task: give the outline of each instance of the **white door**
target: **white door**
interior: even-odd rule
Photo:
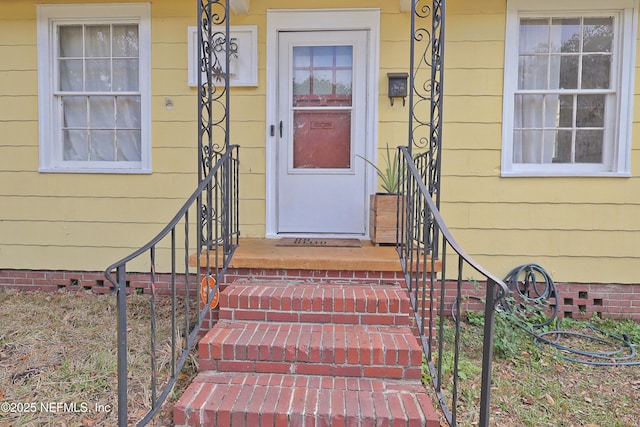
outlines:
[[[277,152],[276,166],[277,172],[277,234],[365,236],[367,215],[366,164],[359,156],[364,157],[368,135],[366,131],[367,74],[367,31],[306,31],[302,32],[280,32],[278,39],[278,114],[276,130]]]

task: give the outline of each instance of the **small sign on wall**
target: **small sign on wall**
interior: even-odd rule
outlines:
[[[230,76],[230,86],[258,86],[257,45],[257,26],[230,26]],[[198,27],[190,26],[188,30],[188,85],[194,87],[198,85],[197,73],[199,69],[198,60]],[[213,83],[217,85],[223,84],[226,71],[225,51],[226,45],[224,38],[226,27],[213,27],[214,35],[213,49],[220,62],[218,73],[220,80]],[[202,79],[206,83],[206,77],[203,72]]]

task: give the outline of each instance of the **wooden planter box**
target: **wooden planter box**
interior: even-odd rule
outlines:
[[[373,244],[396,244],[397,217],[397,208],[398,196],[394,194],[375,194],[370,196],[370,237]]]

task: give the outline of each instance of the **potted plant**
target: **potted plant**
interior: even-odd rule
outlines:
[[[381,187],[385,191],[370,195],[370,237],[373,244],[396,244],[397,224],[398,200],[400,169],[400,165],[398,161],[398,150],[392,157],[390,148],[387,143],[383,158],[383,164],[381,168],[362,156],[362,159],[374,168],[381,181]]]

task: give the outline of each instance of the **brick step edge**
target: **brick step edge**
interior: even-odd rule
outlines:
[[[405,289],[397,285],[376,286],[368,285],[267,284],[262,283],[258,286],[251,284],[236,284],[227,286],[221,295],[220,304],[224,307],[245,309],[282,310],[302,310],[325,311],[348,312],[356,310],[361,312],[376,313],[409,314],[409,298]]]
[[[387,380],[297,375],[216,373],[200,373],[174,407],[174,426],[257,426],[261,425],[278,426],[316,426],[345,425],[371,426],[382,425],[428,427],[439,427],[438,416],[424,387],[417,381],[391,381]]]
[[[410,303],[406,291],[399,286],[298,285],[289,285],[274,284],[257,286],[241,285],[231,285],[222,292],[220,298],[220,319],[291,322],[329,323],[362,324],[407,325],[410,311]]]
[[[255,372],[290,373],[397,378],[420,378],[422,363],[422,349],[407,326],[403,328],[379,326],[316,324],[303,324],[220,321],[199,343],[200,368],[204,370]]]

